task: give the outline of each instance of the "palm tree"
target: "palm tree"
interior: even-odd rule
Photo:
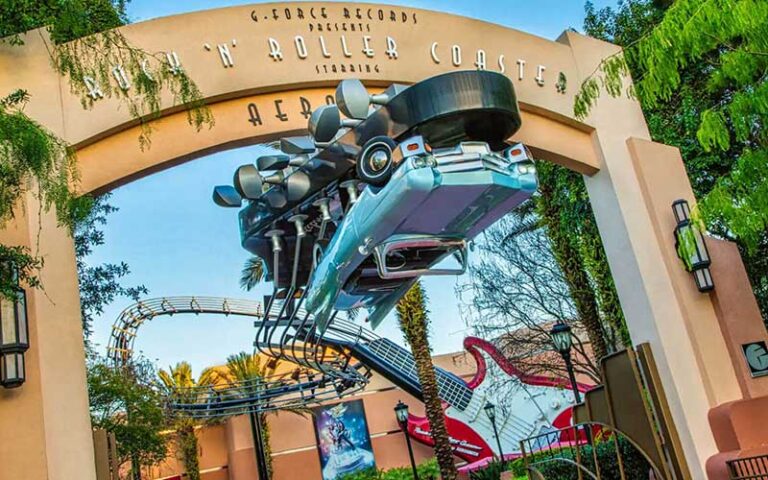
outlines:
[[[240,285],[245,291],[250,291],[261,282],[264,276],[265,268],[263,259],[256,256],[251,256],[245,263],[241,271]]]
[[[185,415],[177,415],[174,419],[174,428],[176,432],[177,451],[185,468],[189,480],[200,480],[200,474],[198,454],[198,443],[195,434],[196,421]],[[165,387],[177,396],[189,395],[192,388],[203,385],[210,385],[212,380],[210,369],[204,370],[199,379],[195,381],[190,363],[182,361],[170,367],[168,372],[160,368],[158,376]]]
[[[421,283],[417,281],[398,303],[396,307],[396,312],[400,327],[411,349],[416,366],[432,437],[435,444],[434,450],[443,480],[453,480],[457,478],[457,472],[447,431],[436,377],[432,360],[428,336],[429,321],[426,305],[427,298]]]
[[[576,309],[580,322],[584,327],[590,342],[594,357],[598,361],[609,353],[595,290],[588,274],[585,260],[579,248],[577,235],[565,219],[568,214],[563,207],[559,194],[563,193],[557,188],[565,181],[559,177],[566,172],[555,165],[541,162],[538,169],[540,181],[537,202],[537,211],[551,241],[554,255],[563,273]],[[586,215],[579,213],[580,217]]]
[[[259,388],[259,381],[264,380],[273,375],[279,362],[263,362],[263,357],[258,354],[250,354],[246,352],[241,352],[227,357],[227,362],[223,368],[210,369],[210,376],[213,385],[218,386],[237,384],[244,384],[253,389]],[[272,468],[271,447],[269,440],[269,430],[267,422],[267,413],[260,413],[250,412],[250,417],[255,451],[257,458],[257,466],[262,457],[265,462],[266,480],[271,479],[273,472]],[[284,408],[280,410],[303,415],[309,410],[300,408]],[[248,388],[244,393],[248,394]]]

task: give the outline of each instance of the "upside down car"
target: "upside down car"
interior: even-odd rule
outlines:
[[[467,243],[493,223],[532,195],[538,185],[530,151],[521,144],[510,147],[497,154],[484,142],[461,142],[456,147],[430,150],[421,137],[417,136],[400,143],[396,152],[386,151],[380,156],[401,159],[388,182],[382,187],[367,186],[345,216],[336,233],[325,249],[315,253],[316,265],[308,286],[306,309],[313,313],[321,329],[325,328],[334,310],[368,309],[368,318],[374,329],[420,276],[461,274],[467,269]],[[367,148],[386,150],[390,148],[391,142],[380,141]],[[452,255],[457,265],[441,269],[441,264]],[[376,160],[376,151],[360,158]]]
[[[273,298],[296,298],[314,317],[317,326],[324,331],[336,310],[366,309],[374,328],[420,276],[461,274],[467,267],[468,243],[482,231],[533,194],[538,184],[530,150],[520,144],[510,146],[506,141],[520,128],[522,120],[512,82],[504,75],[488,71],[456,71],[429,78],[409,86],[393,84],[380,93],[370,94],[359,80],[343,80],[337,88],[334,103],[314,108],[308,123],[309,136],[282,138],[279,154],[264,155],[236,170],[232,185],[216,186],[212,198],[220,206],[238,208],[247,203],[239,214],[242,246],[263,261],[266,279],[274,284]]]

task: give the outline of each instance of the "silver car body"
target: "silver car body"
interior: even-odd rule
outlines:
[[[461,274],[467,266],[467,242],[532,195],[537,186],[535,170],[527,148],[521,145],[512,146],[502,154],[493,153],[486,143],[465,141],[454,148],[437,150],[404,157],[387,184],[380,188],[366,187],[344,218],[314,271],[307,287],[306,308],[314,314],[319,326],[324,330],[333,311],[366,308],[369,313],[368,319],[375,328],[420,275]],[[388,260],[407,257],[400,252],[408,252],[412,258],[419,258],[422,252],[427,264],[409,265],[388,265]],[[459,267],[450,269],[434,268],[438,263],[452,253],[457,257]],[[353,274],[358,278],[368,278],[367,287],[350,288],[348,281]],[[374,263],[364,264],[373,255]]]

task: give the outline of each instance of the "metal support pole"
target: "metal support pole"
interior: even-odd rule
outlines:
[[[259,480],[268,480],[269,478],[267,463],[264,453],[264,448],[263,437],[260,419],[258,417],[259,413],[252,412],[249,414],[251,425],[252,434],[254,445],[254,452],[256,461],[258,476]]]
[[[494,434],[496,440],[499,453],[499,458],[502,465],[503,466],[505,462],[504,460],[504,456],[496,424],[496,420],[494,416],[491,423],[492,423]]]
[[[575,371],[570,352],[562,355],[565,362],[571,386],[576,404],[580,404],[582,401],[581,395],[575,375]],[[591,427],[588,425],[584,425],[583,428],[586,440],[588,444],[592,445],[592,436]],[[578,441],[578,439],[574,437],[574,441]]]
[[[409,456],[412,469],[413,475],[414,480],[419,480],[418,474],[413,452],[410,436],[408,435],[407,428],[403,428],[401,425],[401,429],[403,432],[406,440]]]
[[[563,355],[570,381],[571,386],[575,400],[576,404],[580,404],[582,401],[575,375],[575,373],[571,357],[570,352]]]

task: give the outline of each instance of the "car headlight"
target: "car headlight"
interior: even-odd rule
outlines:
[[[431,156],[418,156],[413,159],[413,166],[416,168],[431,167],[435,167],[437,164],[436,160]]]
[[[517,169],[519,174],[524,175],[531,174],[535,174],[536,172],[535,164],[527,162],[523,162],[525,163],[521,163],[517,164]]]

